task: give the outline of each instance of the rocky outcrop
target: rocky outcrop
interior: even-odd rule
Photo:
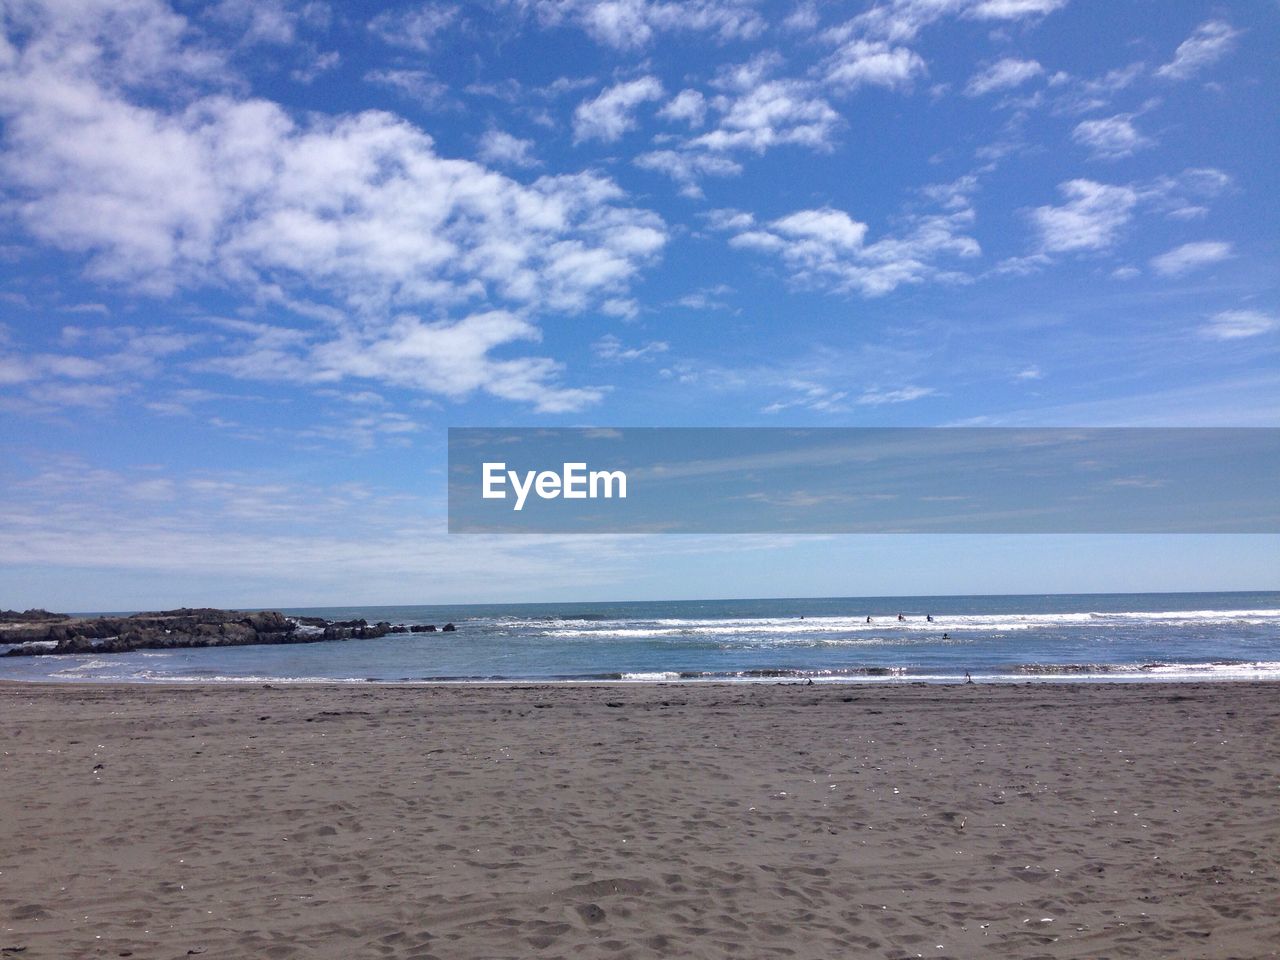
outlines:
[[[42,611],[28,611],[44,615],[10,623],[0,630],[0,643],[16,644],[4,656],[29,656],[94,653],[117,653],[137,650],[265,644],[286,644],[359,639],[374,639],[393,634],[435,632],[436,627],[393,625],[385,620],[371,625],[365,620],[332,621],[314,617],[288,617],[276,611],[241,612],[208,608],[182,608],[173,610],[141,613],[123,617],[74,618]],[[447,624],[444,631],[455,631],[454,624]]]
[[[0,611],[0,623],[23,623],[53,621],[64,621],[72,618],[66,614],[52,613],[44,609],[34,608],[25,611],[5,610]]]

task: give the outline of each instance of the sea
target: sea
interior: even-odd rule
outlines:
[[[596,682],[790,682],[895,684],[913,682],[1146,681],[1280,679],[1280,592],[756,599],[522,604],[282,608],[285,614],[410,625],[454,623],[456,632],[392,634],[380,639],[86,655],[0,658],[0,679],[34,681],[257,683],[335,681],[355,683]]]

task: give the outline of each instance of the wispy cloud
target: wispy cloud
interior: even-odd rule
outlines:
[[[750,0],[619,0],[511,0],[511,6],[533,11],[545,25],[574,24],[600,43],[620,50],[646,46],[660,33],[691,32],[708,34],[721,41],[748,39],[758,36],[766,30],[766,23]]]
[[[612,334],[607,334],[592,344],[592,349],[596,356],[602,360],[610,362],[643,361],[651,361],[658,356],[667,352],[671,348],[666,341],[650,341],[638,347],[626,347],[618,337]]]
[[[420,52],[430,52],[435,45],[437,36],[458,20],[460,9],[457,5],[427,2],[415,5],[405,9],[387,11],[377,15],[368,24],[370,31],[381,40],[390,45],[408,48]]]
[[[1066,202],[1058,206],[1040,206],[1031,211],[1031,220],[1038,234],[1040,251],[1046,253],[1067,253],[1105,250],[1114,245],[1131,218],[1138,201],[1138,192],[1131,187],[1109,185],[1086,179],[1077,179],[1061,184],[1059,188]]]
[[[1187,40],[1179,45],[1171,61],[1159,67],[1155,72],[1157,76],[1172,80],[1185,80],[1221,59],[1232,50],[1242,31],[1236,29],[1224,20],[1215,19],[1206,21],[1198,26]]]
[[[626,133],[636,128],[635,109],[641,104],[661,99],[664,94],[663,86],[655,76],[645,76],[609,87],[592,100],[583,101],[574,111],[574,134],[575,142],[598,140],[608,143],[616,142]]]
[[[1280,328],[1280,319],[1274,314],[1269,314],[1259,310],[1242,309],[1221,311],[1213,315],[1200,329],[1202,335],[1215,340],[1235,340],[1258,336]]]
[[[1043,67],[1036,60],[1024,60],[1016,58],[1003,58],[975,74],[968,82],[964,92],[969,96],[974,97],[1015,88],[1044,73]]]
[[[1130,156],[1137,151],[1152,146],[1154,141],[1140,133],[1133,125],[1133,114],[1118,114],[1113,117],[1083,121],[1073,129],[1072,139],[1090,150],[1094,159],[1115,160]]]
[[[1230,258],[1233,254],[1232,244],[1220,241],[1201,241],[1184,244],[1152,258],[1150,262],[1152,269],[1159,275],[1169,277],[1177,277],[1202,267],[1217,263]]]

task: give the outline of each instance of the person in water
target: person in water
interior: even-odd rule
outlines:
[[[934,617],[933,619],[932,615],[927,614],[926,618],[928,623],[929,622],[934,622]]]
[[[943,641],[944,640],[949,640],[950,638],[948,633],[944,632],[942,636]]]
[[[869,614],[866,618],[866,623],[869,623],[868,624],[872,622],[872,618]]]
[[[901,622],[906,620],[903,614],[899,613],[897,616],[897,620]]]

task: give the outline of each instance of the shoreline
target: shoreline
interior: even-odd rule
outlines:
[[[937,684],[672,683],[444,685],[356,684],[133,684],[0,682],[0,815],[9,836],[0,892],[0,947],[25,947],[23,957],[131,956],[448,958],[537,957],[916,957],[1265,957],[1280,950],[1280,850],[1274,800],[1280,783],[1280,701],[1268,682]]]
[[[823,677],[659,678],[435,678],[386,680],[375,678],[200,677],[128,680],[60,677],[0,678],[0,686],[119,688],[236,689],[260,687],[309,688],[330,686],[341,689],[369,688],[492,688],[563,687],[569,688],[658,686],[676,688],[777,686],[875,688],[972,686],[1010,687],[1113,686],[1205,685],[1268,684],[1280,683],[1280,671],[1267,671],[1262,675],[1201,675],[1077,674],[1047,675],[973,674],[971,684],[961,675]]]

